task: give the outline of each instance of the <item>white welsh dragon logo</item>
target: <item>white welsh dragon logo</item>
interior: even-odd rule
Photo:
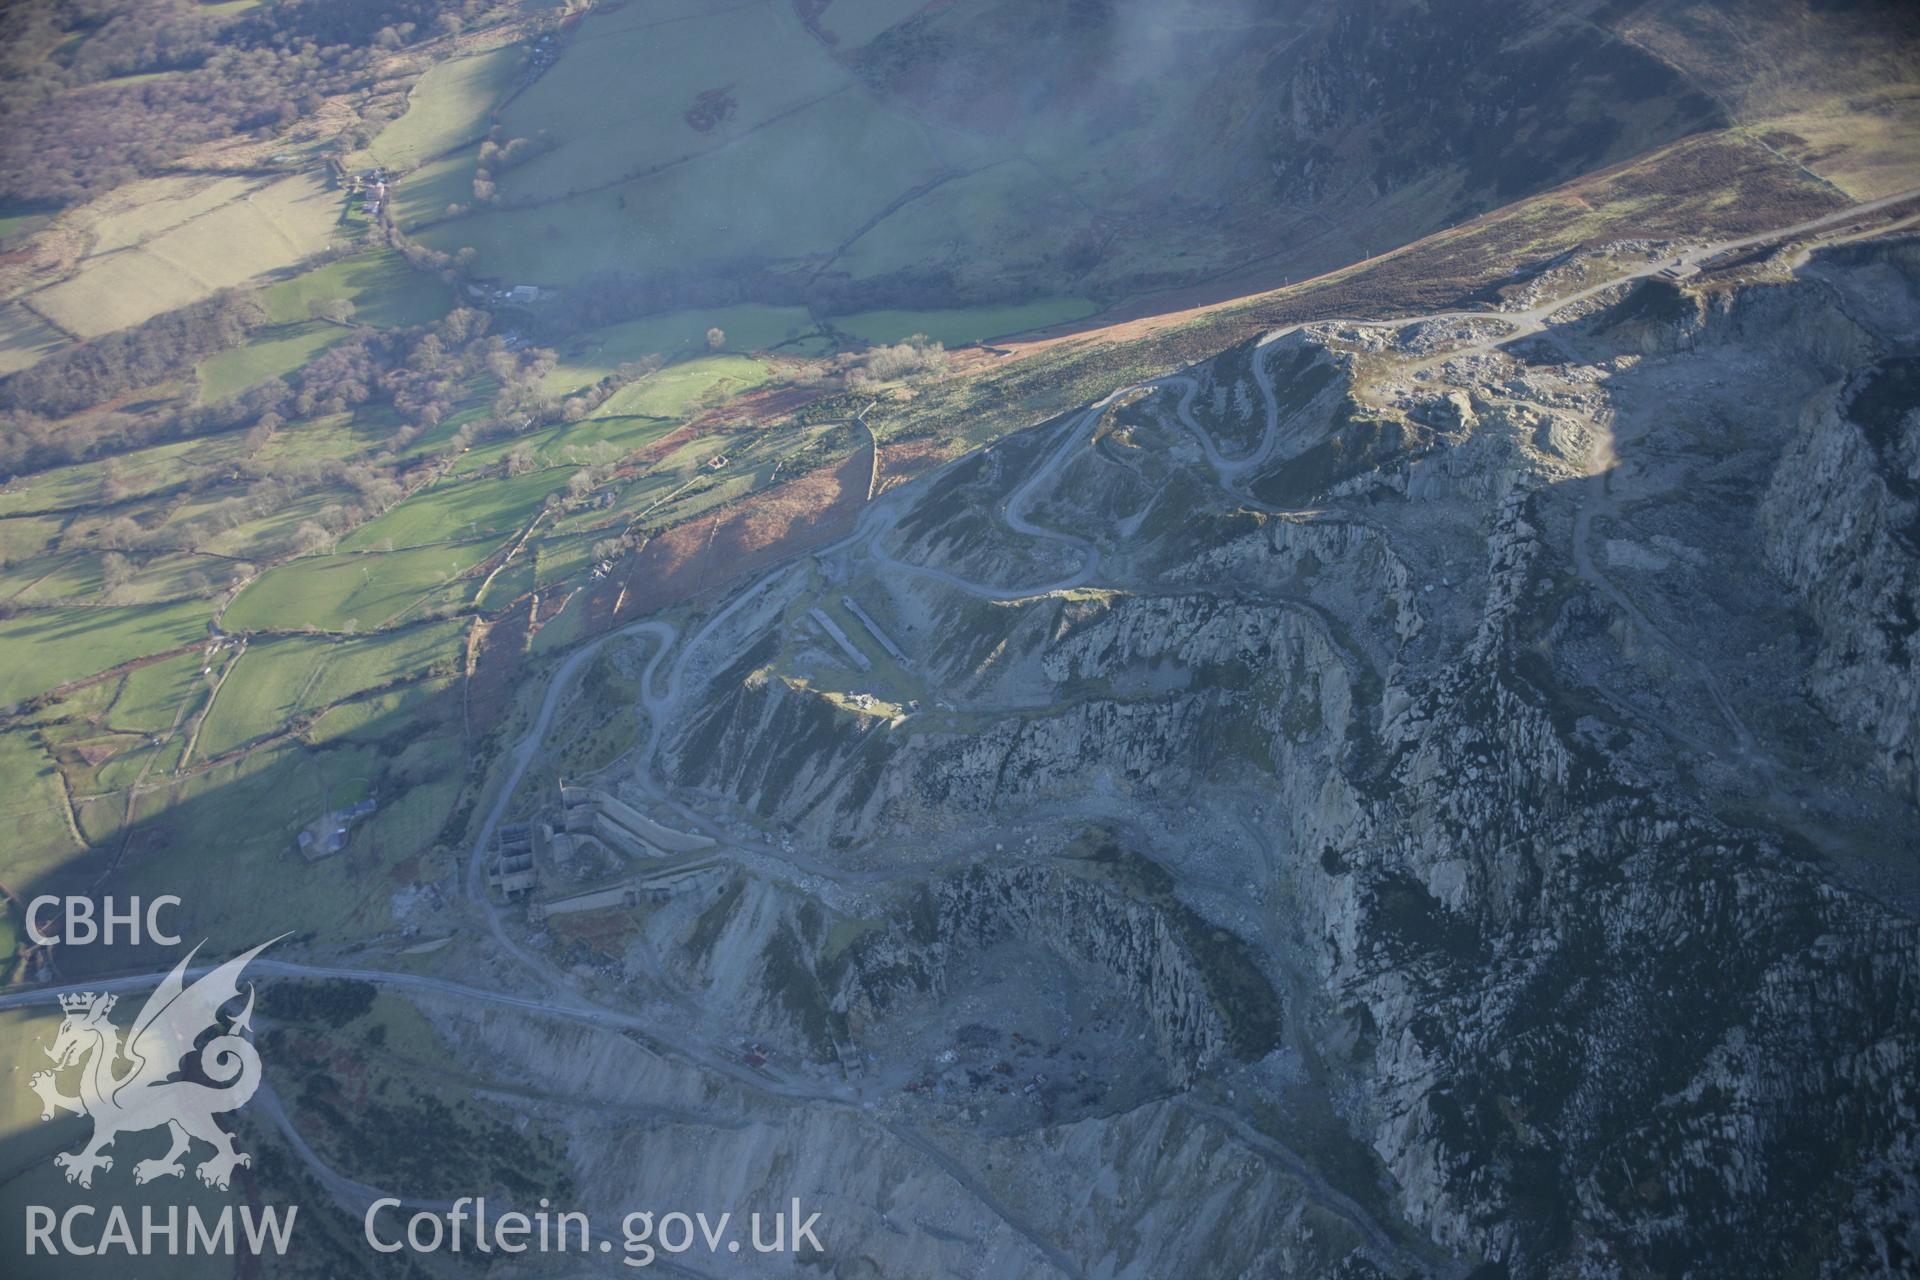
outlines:
[[[197,1074],[211,1083],[180,1077],[202,1033],[220,1028],[220,1008],[238,997],[238,974],[270,941],[226,962],[189,986],[184,980],[192,952],[177,965],[147,1000],[124,1043],[108,1016],[118,997],[90,992],[61,995],[64,1020],[48,1053],[56,1069],[36,1073],[28,1083],[42,1100],[42,1121],[63,1110],[89,1116],[95,1123],[92,1137],[82,1150],[54,1157],[68,1180],[90,1188],[94,1170],[111,1170],[113,1158],[102,1153],[120,1134],[167,1126],[172,1145],[163,1158],[140,1160],[133,1169],[136,1184],[185,1172],[181,1160],[196,1139],[214,1146],[216,1154],[196,1168],[199,1179],[211,1187],[227,1189],[234,1169],[251,1163],[214,1119],[217,1113],[238,1109],[252,1097],[261,1079],[261,1060],[249,1039],[254,1001],[251,983],[242,1013],[198,1050]],[[62,1094],[55,1074],[77,1066],[81,1070],[77,1096]]]

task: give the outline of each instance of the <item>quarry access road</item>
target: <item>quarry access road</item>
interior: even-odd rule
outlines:
[[[1001,505],[1003,522],[1016,532],[1043,540],[1068,543],[1082,558],[1081,567],[1073,573],[1051,581],[1027,586],[1009,587],[974,582],[948,570],[905,562],[885,550],[879,541],[899,517],[897,507],[861,535],[867,556],[883,568],[932,580],[978,598],[1002,602],[1025,600],[1088,584],[1099,570],[1100,550],[1092,541],[1032,523],[1023,513],[1041,485],[1051,481],[1113,401],[1139,388],[1126,386],[1084,409],[1061,432],[1062,442],[1048,453],[1045,460]]]
[[[957,1161],[908,1124],[871,1115],[850,1086],[828,1086],[801,1080],[768,1068],[755,1069],[677,1039],[666,1040],[653,1020],[599,1006],[577,996],[564,1000],[515,995],[423,975],[258,958],[248,968],[258,974],[317,980],[357,981],[439,995],[586,1025],[631,1037],[662,1059],[676,1059],[723,1077],[752,1092],[804,1104],[823,1104],[843,1108],[874,1124],[921,1155],[1067,1275],[1077,1279],[1081,1273],[1052,1243],[995,1197]],[[268,1117],[289,1136],[296,1151],[338,1200],[361,1206],[382,1194],[330,1170],[298,1135],[276,1097],[267,1103]],[[95,992],[136,992],[156,987],[169,975],[153,973],[101,979],[86,985]],[[0,1010],[54,1003],[68,985],[0,994]],[[188,968],[184,976],[191,981],[218,966],[213,963]],[[438,1202],[398,1199],[412,1205],[433,1209]]]
[[[511,751],[508,771],[476,836],[465,869],[465,893],[474,910],[479,913],[499,951],[553,990],[570,993],[574,991],[567,979],[542,958],[525,949],[508,934],[498,911],[485,895],[483,871],[488,850],[528,767],[539,753],[559,703],[579,669],[609,641],[647,633],[658,637],[662,646],[643,676],[643,697],[647,694],[653,667],[673,643],[677,631],[665,621],[643,620],[604,634],[568,655],[554,671],[532,724]]]
[[[716,1054],[661,1037],[653,1020],[590,1003],[582,997],[558,1000],[541,996],[525,996],[418,974],[257,958],[247,968],[260,975],[313,980],[353,981],[434,994],[571,1021],[632,1036],[661,1058],[676,1058],[724,1076],[756,1092],[775,1095],[797,1101],[857,1106],[851,1088],[807,1083],[774,1071],[754,1069]],[[136,992],[155,988],[169,975],[165,972],[89,980],[84,989],[104,993]],[[8,993],[0,998],[0,1010],[54,1003],[58,994],[74,988],[71,983]],[[215,963],[190,967],[183,976],[190,981],[213,970]]]
[[[661,638],[661,653],[672,645],[676,632],[670,623],[647,619],[601,635],[568,655],[553,672],[533,723],[510,752],[510,766],[474,841],[466,872],[466,888],[469,899],[486,909],[481,871],[486,852],[527,768],[539,751],[559,703],[576,672],[608,642],[640,634],[653,634]],[[488,919],[494,920],[494,913],[487,908]],[[495,936],[505,941],[497,926]],[[643,697],[650,681],[643,683]]]
[[[1084,560],[1079,571],[1046,584],[1014,588],[974,582],[949,571],[906,563],[886,553],[878,544],[899,516],[900,498],[876,500],[863,512],[850,536],[814,554],[822,555],[859,543],[882,565],[932,579],[983,598],[1009,601],[1087,584],[1098,570],[1100,553],[1092,541],[1032,523],[1024,514],[1038,491],[1055,476],[1097,424],[1104,411],[1122,396],[1173,385],[1184,390],[1176,409],[1183,424],[1195,435],[1221,483],[1239,497],[1238,479],[1269,460],[1277,448],[1280,424],[1276,391],[1261,350],[1307,326],[1293,325],[1261,335],[1250,363],[1267,411],[1261,443],[1242,457],[1228,458],[1190,413],[1199,382],[1184,372],[1118,389],[1081,412],[1062,433],[1064,439],[1002,505],[1004,523],[1018,534],[1072,545]],[[665,725],[679,707],[686,669],[709,637],[791,567],[780,566],[748,587],[702,625],[675,657],[664,692],[655,692],[655,671],[676,642],[677,630],[668,622],[646,619],[604,634],[568,655],[554,671],[534,723],[513,749],[510,768],[474,842],[465,877],[468,896],[483,909],[496,940],[517,954],[484,898],[482,870],[485,853],[528,766],[536,756],[564,691],[581,666],[610,640],[645,634],[656,636],[661,646],[642,674],[642,697],[651,720],[650,757]],[[1402,328],[1413,324],[1494,319],[1512,326],[1508,333],[1475,341],[1432,357],[1441,360],[1488,351],[1547,329],[1555,313],[1600,293],[1668,269],[1673,263],[1663,259],[1520,311],[1457,310],[1369,323]],[[1700,245],[1677,256],[1679,264],[1696,265],[1710,256],[1829,227],[1920,196],[1919,186],[1778,229]],[[1724,715],[1729,710],[1715,693]],[[1614,594],[1601,579],[1595,583]]]
[[[545,982],[559,999],[519,996],[417,975],[256,960],[260,972],[376,982],[572,1020],[633,1035],[663,1056],[673,1056],[762,1092],[800,1100],[856,1106],[845,1091],[755,1071],[678,1036],[671,1040],[651,1021],[594,1004],[576,992],[569,978],[513,941],[484,894],[485,856],[527,769],[537,757],[564,694],[579,671],[610,640],[651,634],[660,644],[641,675],[642,701],[649,715],[648,760],[658,748],[666,726],[679,711],[688,671],[709,640],[734,616],[757,601],[794,566],[788,563],[758,578],[711,617],[675,652],[678,629],[663,620],[643,620],[608,632],[569,654],[552,672],[534,722],[511,751],[507,772],[475,839],[466,869],[466,890],[502,953]],[[1003,524],[1018,534],[1072,546],[1083,561],[1079,570],[1047,584],[1012,588],[976,582],[943,569],[908,564],[887,554],[879,543],[899,517],[907,489],[871,501],[847,537],[812,554],[823,555],[858,544],[880,566],[921,576],[986,599],[1014,600],[1085,585],[1099,572],[1100,549],[1088,539],[1034,523],[1026,514],[1036,496],[1087,443],[1105,411],[1120,397],[1163,387],[1182,388],[1177,411],[1183,425],[1193,433],[1221,484],[1237,494],[1240,478],[1271,461],[1278,448],[1281,427],[1277,396],[1263,350],[1306,326],[1295,325],[1264,334],[1256,341],[1252,369],[1264,403],[1266,422],[1259,443],[1244,455],[1228,458],[1190,413],[1199,383],[1183,372],[1118,389],[1079,413],[1061,433],[1062,439],[1001,505]],[[1546,330],[1554,315],[1594,295],[1667,270],[1674,261],[1650,262],[1627,273],[1520,311],[1451,311],[1370,323],[1400,328],[1415,324],[1496,320],[1512,327],[1510,331],[1456,347],[1432,357],[1430,363],[1488,351]],[[1698,246],[1678,256],[1679,266],[1696,266],[1708,257],[1838,224],[1920,195],[1917,188],[1814,218],[1787,228]],[[1077,1273],[1057,1249],[983,1193],[968,1173],[904,1126],[894,1136],[923,1152],[1069,1275]],[[1578,568],[1611,596],[1616,594],[1583,553],[1585,538],[1576,538]],[[0,995],[0,1009],[52,998],[49,991]],[[156,984],[161,974],[97,984],[131,990]],[[671,652],[673,656],[663,690],[656,676]],[[1717,690],[1708,687],[1716,703],[1729,713]],[[1386,1247],[1368,1231],[1375,1248]]]
[[[600,1006],[578,993],[568,977],[509,938],[497,910],[484,897],[481,869],[489,844],[527,768],[538,753],[563,695],[582,665],[610,640],[650,633],[661,643],[641,673],[642,700],[650,716],[648,759],[658,745],[666,722],[679,707],[686,671],[705,641],[736,613],[756,601],[766,589],[792,569],[785,565],[763,576],[702,624],[675,657],[663,692],[656,685],[657,670],[673,649],[678,630],[666,621],[646,620],[610,632],[571,654],[554,671],[534,721],[513,750],[511,767],[476,839],[467,869],[467,891],[503,953],[543,981],[555,997],[525,997],[418,975],[258,960],[253,966],[261,972],[322,979],[357,980],[429,992],[579,1022],[632,1036],[661,1058],[674,1059],[727,1078],[755,1092],[802,1103],[826,1103],[866,1113],[849,1086],[824,1086],[767,1068],[751,1069],[688,1037],[673,1035],[660,1022]],[[963,1166],[910,1126],[897,1121],[883,1125],[894,1137],[922,1155],[1065,1274],[1076,1278],[1081,1274],[1053,1244],[991,1195]],[[849,536],[826,551],[876,538],[883,524],[863,519]],[[161,975],[120,981],[132,987],[155,985]],[[319,1172],[326,1168],[313,1157],[309,1162]]]
[[[1191,413],[1200,382],[1183,371],[1120,388],[1075,414],[1041,462],[1000,505],[1003,524],[1018,534],[1071,547],[1082,560],[1079,570],[1047,582],[1017,586],[979,582],[949,570],[900,560],[881,545],[901,516],[914,484],[870,501],[846,537],[811,554],[817,559],[856,546],[880,568],[921,577],[984,600],[1017,601],[1089,584],[1098,572],[1102,552],[1090,539],[1035,523],[1026,515],[1035,498],[1090,439],[1105,411],[1124,396],[1178,387],[1177,417],[1200,445],[1219,483],[1237,498],[1271,511],[1242,490],[1242,477],[1271,461],[1279,446],[1281,425],[1277,393],[1264,349],[1308,327],[1304,323],[1271,331],[1258,338],[1250,363],[1267,418],[1259,443],[1243,455],[1228,457]],[[675,653],[664,691],[658,688],[657,671],[674,647],[677,631],[666,621],[644,621],[612,632],[574,654],[555,672],[536,724],[515,750],[513,770],[477,840],[468,875],[468,891],[484,908],[498,941],[519,956],[481,895],[480,861],[513,791],[538,749],[562,690],[584,660],[608,639],[646,633],[659,637],[660,646],[642,674],[642,697],[651,721],[645,761],[653,759],[666,727],[680,709],[687,672],[709,639],[739,611],[751,605],[793,568],[789,563],[760,576],[709,619]],[[1779,229],[1699,245],[1673,258],[1646,262],[1627,272],[1517,311],[1455,310],[1353,324],[1399,329],[1418,324],[1496,322],[1502,331],[1480,335],[1419,361],[1412,369],[1493,350],[1549,330],[1555,315],[1594,296],[1681,265],[1694,265],[1715,255],[1820,230],[1920,196],[1919,186]],[[1701,665],[1682,654],[1598,570],[1586,545],[1592,511],[1583,503],[1575,543],[1576,572],[1626,609],[1646,630],[1705,678]],[[1705,680],[1710,698],[1733,733],[1740,755],[1750,755],[1752,736],[1711,678]],[[808,873],[836,877],[832,868],[806,867]],[[765,845],[755,851],[777,859],[783,852]]]
[[[1328,320],[1289,325],[1260,335],[1250,363],[1266,409],[1266,424],[1260,443],[1245,455],[1228,458],[1190,413],[1198,382],[1182,371],[1122,387],[1084,409],[1063,429],[1061,442],[1002,504],[1004,524],[1020,534],[1071,545],[1084,557],[1081,570],[1051,582],[1018,588],[975,582],[952,572],[902,561],[881,549],[879,540],[898,520],[906,486],[870,503],[848,536],[811,554],[817,558],[859,544],[881,565],[934,580],[981,598],[1013,601],[1087,584],[1098,570],[1101,553],[1090,540],[1033,523],[1024,515],[1032,500],[1084,443],[1106,409],[1123,396],[1176,386],[1182,388],[1180,419],[1196,437],[1221,483],[1239,497],[1239,478],[1269,461],[1277,447],[1280,427],[1277,394],[1261,350],[1314,324],[1338,323]],[[1485,352],[1545,331],[1559,311],[1606,291],[1679,265],[1695,266],[1711,256],[1820,230],[1920,197],[1920,185],[1781,228],[1700,244],[1675,256],[1642,264],[1623,274],[1517,311],[1451,310],[1384,320],[1351,320],[1351,324],[1398,329],[1423,324],[1493,320],[1511,326],[1507,332],[1470,341],[1432,356],[1427,363]],[[792,567],[782,565],[753,582],[690,639],[674,663],[665,695],[654,694],[652,675],[661,655],[648,664],[642,695],[656,724],[679,703],[682,676],[697,650],[715,629]],[[663,652],[673,644],[674,629],[667,623],[639,623],[600,639],[654,629],[663,636]],[[572,673],[565,667],[553,677],[560,684]]]

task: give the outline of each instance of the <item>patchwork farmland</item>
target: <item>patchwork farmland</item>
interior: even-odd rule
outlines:
[[[362,1205],[705,1203],[827,1203],[831,1245],[789,1259],[795,1274],[1500,1276],[1873,1273],[1912,1255],[1914,991],[1910,493],[1920,302],[1920,55],[1891,1],[1072,0],[14,0],[0,7],[0,861],[1,1063],[38,1083],[1,1105],[0,1258],[17,1248],[23,1206],[105,1195],[303,1206],[297,1248],[212,1269],[306,1280],[367,1273]],[[81,1117],[40,1118],[55,990],[113,990],[125,1021],[195,939],[201,963],[264,939],[256,1016],[220,1013],[267,1067],[229,1131],[253,1162],[173,1179],[155,1132],[76,1157]],[[176,898],[173,945],[79,946],[30,938],[24,904],[41,895]],[[466,1249],[412,1267],[459,1280],[492,1258]],[[210,1274],[191,1257],[141,1260],[187,1280]]]

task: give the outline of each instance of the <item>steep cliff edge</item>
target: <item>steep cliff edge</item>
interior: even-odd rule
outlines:
[[[1820,629],[1820,648],[1809,678],[1811,698],[1835,721],[1872,739],[1880,768],[1919,800],[1920,684],[1916,684],[1913,647],[1920,624],[1920,349],[1911,348],[1865,367],[1832,397],[1809,409],[1810,422],[1775,474],[1763,507],[1769,560],[1805,603]]]
[[[1117,395],[880,504],[857,539],[783,575],[709,643],[735,657],[699,668],[641,776],[807,869],[785,884],[756,871],[734,903],[657,911],[649,944],[720,1017],[859,1078],[902,1123],[997,1136],[988,1186],[1051,1204],[1078,1173],[1051,1157],[1150,1123],[1166,1097],[1304,1178],[1306,1200],[1360,1233],[1350,1257],[1390,1271],[1496,1263],[1514,1276],[1896,1274],[1920,1254],[1914,1065],[1920,1037],[1913,651],[1920,474],[1920,252],[1895,236],[1813,253],[1769,248],[1684,280],[1651,278],[1665,246],[1606,245],[1584,263],[1597,279],[1641,263],[1630,280],[1536,322],[1520,310],[1407,325],[1314,324]],[[1090,1272],[1140,1263],[1090,1232],[1120,1203],[1111,1187],[1076,1199],[1045,1237]]]

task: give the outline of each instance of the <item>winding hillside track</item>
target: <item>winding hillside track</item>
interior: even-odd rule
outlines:
[[[1271,462],[1281,445],[1278,395],[1264,351],[1273,344],[1308,327],[1300,324],[1272,331],[1257,339],[1251,364],[1267,416],[1259,444],[1240,457],[1227,457],[1190,413],[1199,384],[1192,375],[1178,372],[1118,389],[1074,415],[1044,459],[1001,505],[1002,523],[1020,535],[1072,547],[1083,561],[1078,572],[1027,588],[977,582],[943,569],[906,563],[886,552],[881,543],[923,481],[911,483],[869,503],[846,538],[810,554],[819,558],[854,547],[880,567],[922,576],[980,598],[1002,601],[1027,599],[1089,584],[1098,572],[1101,551],[1091,540],[1035,523],[1027,514],[1035,499],[1077,453],[1089,445],[1105,410],[1126,395],[1178,387],[1177,417],[1199,443],[1220,485],[1244,499],[1243,478]],[[567,990],[566,979],[510,941],[481,891],[479,871],[485,848],[546,731],[561,693],[586,658],[613,637],[653,633],[661,644],[642,673],[642,699],[651,719],[645,764],[647,771],[684,695],[687,673],[706,643],[735,615],[752,604],[793,569],[791,563],[776,567],[747,586],[689,637],[673,658],[663,690],[657,672],[676,643],[676,629],[666,622],[640,622],[607,635],[576,652],[556,670],[536,721],[516,749],[511,772],[475,844],[467,886],[503,950],[559,990]],[[1595,296],[1667,270],[1673,263],[1663,260],[1515,312],[1457,310],[1377,322],[1397,329],[1420,323],[1500,322],[1504,330],[1436,354],[1428,365],[1491,351],[1550,329],[1554,315]],[[1693,266],[1714,255],[1811,232],[1919,196],[1920,187],[1774,231],[1699,246],[1678,256],[1680,263]],[[975,1185],[972,1176],[914,1130],[890,1124],[889,1130],[949,1171],[967,1191],[1031,1241],[1066,1275],[1078,1274],[1069,1259]],[[1359,1206],[1316,1178],[1309,1182],[1324,1203],[1357,1222],[1375,1252],[1399,1265],[1412,1261]],[[636,1020],[583,1000],[561,1008],[516,997],[500,999],[544,1012],[622,1025]],[[1228,1124],[1239,1141],[1296,1171],[1305,1165],[1242,1124]],[[681,1043],[674,1050],[691,1061],[725,1066],[724,1075],[746,1075],[756,1088],[770,1084],[757,1074]],[[1619,595],[1593,568],[1582,538],[1575,539],[1579,571],[1613,599]],[[1741,743],[1751,740],[1717,689],[1708,688]],[[834,869],[809,866],[808,873],[836,878]],[[754,851],[781,861],[783,853],[768,846]],[[823,1097],[818,1091],[802,1090],[802,1096]],[[470,988],[470,998],[487,998]]]
[[[259,959],[249,966],[259,974],[313,980],[357,981],[499,1007],[630,1036],[662,1059],[677,1060],[729,1080],[749,1092],[805,1105],[826,1105],[848,1110],[887,1131],[952,1179],[1068,1275],[1078,1280],[1082,1273],[1049,1241],[988,1191],[961,1165],[918,1131],[900,1121],[883,1121],[871,1116],[851,1085],[827,1086],[810,1082],[768,1066],[753,1068],[682,1041],[663,1040],[658,1026],[644,1018],[597,1005],[577,996],[556,999],[515,995],[417,974]],[[299,1137],[276,1096],[267,1102],[268,1117],[291,1138],[295,1150],[333,1196],[347,1207],[362,1208],[383,1193],[337,1174]],[[155,973],[104,979],[87,984],[91,991],[118,993],[144,991],[157,986],[168,975]],[[49,987],[0,995],[0,1010],[52,1004],[62,989]],[[210,964],[190,968],[184,976],[194,980],[218,966]],[[399,1198],[416,1207],[446,1207],[437,1202]]]
[[[570,653],[553,671],[535,719],[509,753],[507,770],[472,845],[465,876],[466,893],[502,954],[539,980],[551,995],[528,997],[417,974],[260,959],[251,966],[259,973],[305,979],[362,981],[587,1025],[631,1036],[655,1053],[713,1073],[763,1095],[866,1112],[852,1085],[829,1086],[770,1069],[756,1070],[637,1015],[598,1005],[576,991],[568,977],[512,940],[484,893],[482,870],[487,852],[574,676],[610,640],[651,634],[660,644],[641,674],[641,698],[651,720],[646,761],[650,762],[679,707],[687,674],[701,650],[720,628],[795,568],[788,561],[750,583],[675,650],[678,630],[663,620],[642,620],[603,634]],[[1267,421],[1260,443],[1241,458],[1227,458],[1190,414],[1198,382],[1182,372],[1121,388],[1075,415],[1047,457],[1002,505],[1003,523],[1018,534],[1071,546],[1084,560],[1079,572],[1040,587],[1010,588],[896,560],[878,545],[925,477],[872,500],[847,538],[809,553],[816,558],[857,546],[878,566],[923,575],[990,600],[1022,599],[1087,584],[1099,570],[1099,550],[1090,540],[1035,524],[1025,513],[1040,490],[1091,437],[1104,411],[1122,396],[1167,387],[1182,387],[1177,416],[1196,437],[1221,484],[1237,494],[1239,478],[1270,461],[1278,448],[1279,412],[1271,373],[1259,352],[1305,325],[1265,333],[1255,344],[1254,373],[1266,403]],[[1335,1213],[1353,1222],[1384,1261],[1420,1272],[1427,1268],[1400,1248],[1364,1208],[1325,1183],[1302,1159],[1230,1114],[1187,1099],[1182,1104],[1225,1125],[1243,1145],[1284,1167]],[[1591,296],[1658,273],[1674,264],[1662,261],[1518,312],[1456,311],[1377,322],[1399,328],[1420,323],[1493,319],[1514,327],[1502,335],[1447,350],[1438,360],[1482,353],[1546,330],[1554,314]],[[1078,1277],[1077,1264],[922,1134],[900,1121],[885,1121],[880,1126],[949,1175],[972,1198],[1032,1244],[1062,1274]],[[1778,230],[1697,247],[1679,256],[1680,263],[1695,266],[1712,255],[1809,233],[1920,196],[1918,187]],[[325,1169],[287,1120],[278,1099],[269,1095],[268,1112],[311,1168]],[[51,1003],[62,988],[45,987],[0,994],[0,1010]],[[146,974],[90,982],[93,991],[137,991],[155,987],[166,975]],[[321,1180],[337,1198],[357,1198],[372,1190],[330,1172]],[[1575,541],[1583,577],[1596,574],[1579,538]],[[809,865],[806,873],[835,878],[837,870]],[[781,852],[756,843],[753,851],[779,860]],[[662,689],[657,674],[671,652],[673,658]],[[1602,577],[1594,585],[1618,598]],[[1736,716],[1736,741],[1745,741]]]
[[[865,555],[873,562],[896,571],[923,577],[979,598],[1001,602],[1024,601],[1089,584],[1097,572],[1100,564],[1100,549],[1090,540],[1035,524],[1023,515],[1041,485],[1050,482],[1069,458],[1087,443],[1102,414],[1115,399],[1137,388],[1119,390],[1081,412],[1061,431],[1062,441],[1024,483],[1001,504],[1003,522],[1016,532],[1037,539],[1062,543],[1073,548],[1082,558],[1081,569],[1062,578],[1032,586],[1011,587],[978,583],[944,569],[905,562],[883,549],[879,539],[890,530],[899,512],[893,512],[883,526],[864,533]]]
[[[304,1138],[292,1122],[278,1094],[263,1076],[253,1101],[284,1137],[295,1154],[309,1169],[325,1191],[344,1209],[356,1214],[364,1213],[375,1201],[385,1198],[400,1200],[402,1208],[439,1213],[451,1211],[454,1202],[426,1200],[397,1195],[350,1179],[326,1163]]]
[[[541,979],[550,989],[566,989],[566,984],[552,967],[520,946],[508,934],[499,915],[484,893],[483,867],[497,828],[510,807],[524,774],[538,753],[560,701],[578,670],[609,641],[648,633],[660,638],[661,647],[643,674],[643,701],[650,687],[653,667],[674,641],[676,630],[664,621],[644,620],[602,635],[568,655],[554,671],[534,721],[509,754],[509,769],[475,838],[466,866],[465,887],[468,901],[481,916],[497,947],[525,970]],[[654,704],[647,703],[651,715]]]
[[[576,996],[558,999],[520,995],[397,971],[313,964],[258,958],[249,965],[250,973],[307,980],[361,982],[516,1010],[630,1035],[659,1057],[684,1061],[727,1078],[754,1092],[800,1101],[854,1106],[851,1087],[810,1084],[771,1069],[754,1069],[716,1054],[667,1041],[656,1034],[657,1027],[646,1018],[601,1006]],[[90,980],[85,989],[102,993],[139,992],[157,987],[168,975],[164,972]],[[0,997],[0,1010],[51,1004],[66,986],[12,992]],[[187,969],[187,980],[203,976],[218,966],[211,963]]]

